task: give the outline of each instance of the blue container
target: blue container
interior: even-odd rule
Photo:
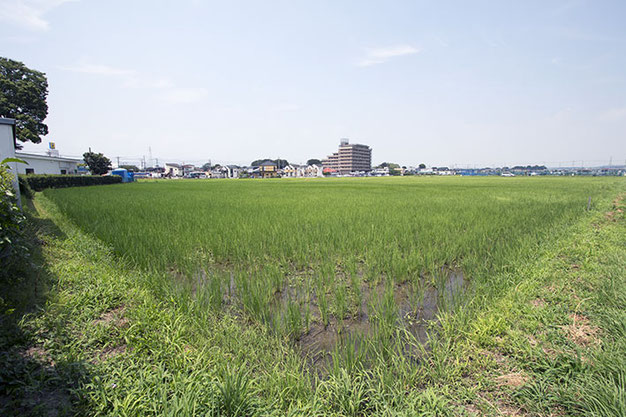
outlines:
[[[120,168],[112,171],[111,175],[117,175],[122,177],[122,182],[125,183],[133,182],[134,180],[134,175],[133,173],[128,171],[127,169]]]

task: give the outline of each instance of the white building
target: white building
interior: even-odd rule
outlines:
[[[308,165],[305,170],[305,176],[308,177],[323,177],[323,170],[322,166],[313,164],[314,165]]]
[[[58,156],[58,152],[56,153],[49,152],[49,155],[43,155],[20,152],[15,152],[16,157],[21,159],[27,162],[27,164],[18,164],[18,174],[38,174],[61,175],[74,175],[78,174],[78,165],[84,162],[80,159],[72,158]]]
[[[239,178],[239,177],[241,170],[238,166],[234,165],[228,165],[226,166],[227,170],[227,177],[230,178]]]
[[[182,168],[180,164],[172,163],[166,163],[165,166],[164,176],[177,177],[182,176],[183,170],[182,172]]]

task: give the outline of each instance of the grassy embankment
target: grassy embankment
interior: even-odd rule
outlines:
[[[198,285],[197,277],[186,283],[199,265],[194,258],[186,272],[180,258],[161,266],[156,255],[140,263],[135,256],[150,256],[141,245],[155,208],[169,207],[152,188],[147,191],[158,204],[142,205],[140,212],[128,207],[118,213],[131,213],[139,232],[114,250],[128,254],[125,262],[99,241],[80,230],[41,195],[36,201],[41,222],[60,231],[39,229],[44,242],[41,258],[50,288],[35,292],[46,297],[43,309],[14,324],[22,336],[8,341],[15,371],[3,380],[28,380],[9,394],[25,401],[34,388],[58,402],[97,414],[127,415],[226,411],[236,408],[283,414],[289,410],[305,414],[488,413],[512,412],[585,414],[596,409],[601,416],[624,412],[624,218],[617,207],[607,219],[608,201],[624,188],[621,181],[527,182],[523,179],[503,186],[501,182],[394,182],[395,189],[354,187],[348,182],[337,184],[339,196],[359,198],[350,215],[310,211],[303,214],[296,191],[312,184],[290,188],[240,189],[238,204],[251,200],[257,211],[240,206],[248,216],[233,219],[233,197],[203,189],[208,195],[181,200],[175,188],[166,190],[174,201],[214,218],[203,224],[199,215],[189,243],[178,243],[179,253],[211,251],[213,259],[202,266],[206,274]],[[408,321],[399,316],[395,300],[415,271],[405,255],[419,249],[437,265],[461,267],[468,281],[461,307],[441,308],[426,353]],[[352,334],[353,338],[339,338],[324,373],[306,357],[306,314],[289,303],[246,299],[244,271],[264,283],[258,264],[280,264],[281,286],[307,283],[314,302],[298,301],[300,309],[319,309],[319,314],[310,313],[310,326],[324,324],[317,291],[334,296],[326,324],[335,333]],[[83,227],[106,241],[105,224],[119,237],[129,220],[112,222],[114,209],[142,188],[108,187],[94,203],[100,207],[95,217],[88,204],[72,211],[72,198],[80,199],[83,193],[65,189],[54,198]],[[267,244],[251,243],[252,249],[215,254],[225,240],[221,236],[214,247],[199,238],[215,223],[231,231],[231,236],[266,230]],[[293,207],[304,227],[302,260],[289,244],[272,253],[269,243],[281,244],[280,234],[294,228],[294,220],[285,215],[282,207],[269,204],[277,200]],[[230,285],[211,285],[211,275],[237,263],[245,266],[234,279],[233,302],[228,302]],[[322,271],[327,261],[338,264],[325,292],[321,287],[325,280],[297,265],[309,256]],[[360,289],[374,301],[365,304],[368,331],[349,333],[360,306],[355,289]],[[339,220],[344,237],[326,241],[329,251],[315,256],[317,244],[309,240],[317,229],[326,238]],[[186,225],[169,210],[155,223],[171,233]],[[437,268],[419,273],[423,294],[437,290]],[[353,220],[369,221],[376,233],[359,236]],[[594,195],[591,214],[579,208],[586,195]],[[307,200],[317,207],[327,200],[319,191]],[[344,241],[349,237],[360,239],[372,252]],[[400,254],[385,262],[382,245]],[[356,253],[357,273],[349,274],[351,253]],[[212,214],[219,206],[226,209],[220,222]],[[416,239],[414,224],[430,238]],[[296,337],[289,319],[302,327]],[[453,244],[455,236],[470,247]],[[116,194],[110,206],[101,204]],[[390,218],[393,209],[404,214]],[[381,203],[389,203],[367,217]],[[429,226],[439,234],[428,235]],[[158,271],[166,265],[170,274]]]

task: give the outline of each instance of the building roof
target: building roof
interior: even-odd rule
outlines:
[[[166,166],[176,167],[177,168],[181,168],[181,166],[179,164],[175,163],[165,163]]]
[[[46,155],[34,154],[16,151],[14,156],[24,159],[33,159],[46,160],[66,162],[81,163],[84,161],[81,159],[56,156]]]
[[[271,161],[264,161],[264,162],[259,165],[262,166],[277,166],[277,164],[275,162]]]

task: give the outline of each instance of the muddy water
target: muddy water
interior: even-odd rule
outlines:
[[[408,283],[394,283],[390,288],[382,283],[374,286],[366,282],[360,286],[361,304],[358,313],[339,319],[330,313],[328,326],[323,326],[315,290],[299,281],[286,286],[280,291],[275,293],[271,302],[270,309],[279,315],[280,321],[284,321],[288,303],[299,303],[302,312],[308,309],[309,319],[308,327],[302,329],[302,334],[297,336],[295,342],[309,364],[319,372],[325,372],[332,364],[332,353],[338,345],[353,344],[355,350],[359,350],[365,342],[376,336],[377,322],[382,314],[387,325],[405,330],[411,334],[415,342],[426,349],[429,336],[436,327],[437,317],[440,312],[454,309],[461,301],[468,282],[460,269],[441,268],[438,278],[423,278],[416,284]],[[222,279],[222,289],[223,305],[235,306],[237,302],[237,286],[234,273],[225,273]],[[403,349],[409,356],[414,356],[413,349],[407,344]],[[329,306],[332,306],[334,294],[327,294]],[[345,291],[352,291],[348,285]],[[393,301],[389,298],[393,293]]]
[[[407,283],[393,285],[393,294],[396,311],[396,324],[405,328],[420,343],[426,345],[429,337],[429,330],[436,321],[439,312],[449,310],[457,306],[465,290],[467,282],[461,270],[446,270],[443,278],[438,289],[423,282],[421,294],[415,295],[416,291],[415,287]],[[381,284],[373,288],[364,285],[362,289],[363,299],[359,315],[339,320],[331,317],[329,325],[325,327],[321,324],[321,320],[314,321],[307,333],[300,337],[297,343],[302,352],[312,366],[319,370],[328,369],[331,363],[331,353],[339,343],[343,343],[347,340],[354,342],[355,349],[359,349],[360,341],[366,340],[375,330],[371,309],[372,301],[380,300],[386,292],[385,285]],[[317,306],[311,310],[317,313]]]

